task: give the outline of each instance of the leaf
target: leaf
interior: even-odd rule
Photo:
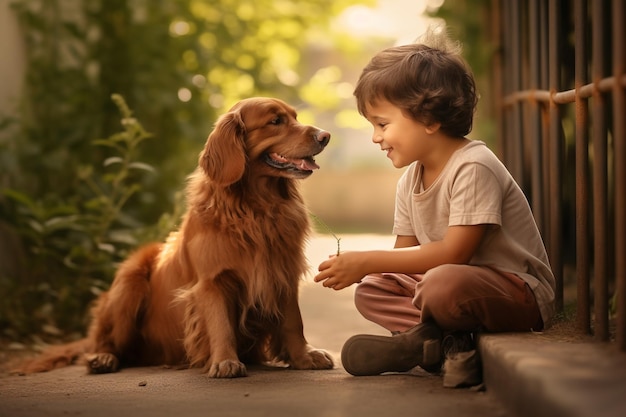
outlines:
[[[118,149],[119,151],[119,146],[115,143],[107,139],[97,139],[92,141],[92,144],[98,146],[103,146]]]
[[[44,232],[44,228],[41,223],[33,219],[29,219],[28,223],[31,228],[31,229],[40,234],[41,234]]]
[[[103,197],[97,197],[89,200],[84,203],[85,208],[88,210],[98,210],[107,205],[107,200]]]
[[[130,135],[126,132],[121,132],[113,134],[107,138],[109,139],[107,140],[114,142],[128,142],[130,137]]]
[[[42,331],[45,333],[50,334],[48,335],[58,336],[62,334],[62,331],[58,329],[58,327],[48,324],[44,324],[42,327]]]
[[[63,264],[70,269],[77,269],[78,265],[73,261],[72,257],[68,255],[69,256],[64,257],[63,260]]]
[[[115,231],[111,231],[109,235],[109,239],[113,242],[118,243],[123,243],[132,246],[138,245],[138,240],[134,237],[130,231],[122,230],[117,230]]]
[[[123,158],[116,156],[112,157],[106,158],[104,162],[103,161],[103,166],[107,167],[108,166],[115,164],[120,164],[124,162]]]
[[[121,124],[124,126],[131,126],[133,127],[137,125],[138,123],[137,119],[133,117],[125,117],[121,120]]]
[[[12,342],[8,344],[7,349],[10,351],[22,350],[26,350],[26,345],[18,342]]]
[[[2,189],[3,194],[14,201],[19,203],[27,207],[32,211],[36,211],[36,204],[28,195],[24,194],[12,189]]]
[[[44,224],[45,229],[49,232],[66,229],[81,231],[85,229],[79,224],[80,216],[78,215],[68,215],[70,216],[55,217],[47,220]]]
[[[99,250],[103,251],[110,254],[114,254],[115,252],[115,247],[111,244],[105,243],[101,243],[97,245]]]
[[[89,290],[91,294],[92,294],[97,297],[98,296],[102,294],[103,290],[95,286],[90,286]]]
[[[148,164],[140,162],[134,162],[128,165],[130,169],[135,169],[147,171],[153,173],[157,172],[156,171],[154,167]]]

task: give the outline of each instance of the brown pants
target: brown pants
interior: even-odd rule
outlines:
[[[519,277],[513,274],[504,273],[488,267],[448,264],[431,269],[425,274],[379,274],[366,276],[355,290],[355,304],[360,313],[366,318],[391,331],[404,331],[421,322],[431,320],[438,324],[443,330],[459,330],[474,331],[479,329],[492,332],[542,330],[543,324],[534,295],[528,285]]]

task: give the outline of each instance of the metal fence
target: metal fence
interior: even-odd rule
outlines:
[[[496,47],[493,82],[498,112],[498,152],[527,195],[544,238],[557,282],[557,309],[564,309],[564,288],[575,287],[576,326],[583,332],[593,334],[596,341],[611,341],[626,352],[626,143],[625,0],[492,0],[492,34]]]

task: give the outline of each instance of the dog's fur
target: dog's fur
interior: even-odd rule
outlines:
[[[171,234],[165,243],[149,245],[138,250],[121,265],[109,291],[100,296],[92,311],[93,317],[87,338],[67,345],[55,347],[16,370],[23,373],[46,371],[71,363],[83,353],[90,373],[116,372],[120,367],[164,364],[200,367],[211,377],[237,377],[246,375],[246,363],[281,361],[296,369],[331,369],[334,361],[327,352],[313,348],[305,341],[298,299],[298,284],[307,267],[304,252],[305,239],[309,230],[309,218],[295,180],[307,177],[317,167],[312,157],[322,151],[330,139],[330,134],[315,127],[299,124],[294,108],[279,100],[268,98],[250,98],[240,102],[218,120],[200,155],[198,167],[189,179],[187,187],[187,210],[179,230]]]

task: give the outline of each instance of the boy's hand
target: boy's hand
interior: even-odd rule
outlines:
[[[321,263],[317,269],[321,272],[313,278],[315,282],[323,282],[323,286],[336,290],[340,290],[360,281],[366,274],[361,271],[363,253],[359,252],[342,252],[340,256],[335,255],[331,255],[329,259]]]

